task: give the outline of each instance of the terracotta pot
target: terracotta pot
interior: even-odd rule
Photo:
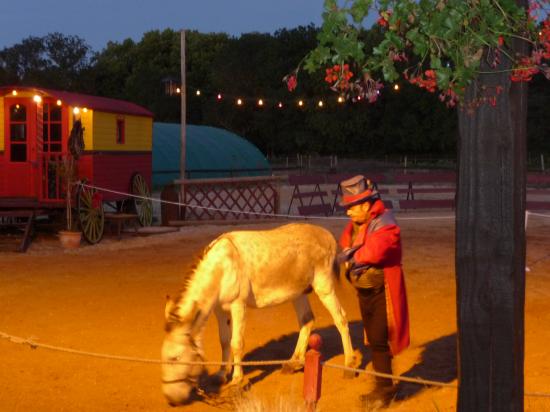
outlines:
[[[58,231],[58,235],[63,248],[68,249],[74,249],[79,248],[82,236],[82,232],[68,231]]]

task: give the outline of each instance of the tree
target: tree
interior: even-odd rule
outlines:
[[[70,90],[76,88],[82,87],[81,83],[90,68],[93,58],[93,53],[85,41],[77,36],[66,36],[59,33],[51,33],[43,37],[37,37],[31,36],[9,48],[4,48],[0,53],[0,63],[6,74],[6,81],[15,84],[23,84]]]
[[[525,214],[527,81],[539,72],[550,78],[550,71],[546,62],[550,57],[550,21],[547,14],[536,14],[549,4],[548,0],[533,1],[528,5],[526,0],[380,0],[376,4],[383,35],[373,49],[366,49],[363,39],[363,24],[373,5],[372,0],[350,0],[341,5],[337,0],[326,0],[318,46],[309,55],[304,67],[311,71],[328,66],[325,79],[334,90],[350,98],[365,97],[372,103],[378,100],[382,85],[377,75],[392,83],[401,75],[410,82],[431,92],[439,91],[440,100],[450,106],[459,105],[458,179],[456,225],[456,260],[459,372],[458,411],[482,411],[523,410],[524,311],[525,283],[525,244],[524,221]],[[294,87],[299,68],[287,78]]]

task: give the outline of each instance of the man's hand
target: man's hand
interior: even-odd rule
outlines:
[[[339,253],[337,254],[336,258],[337,264],[341,265],[351,260],[355,252],[359,249],[360,245],[358,246],[353,247],[349,248],[346,248]]]

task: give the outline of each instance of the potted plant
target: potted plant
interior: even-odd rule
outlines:
[[[82,232],[76,229],[73,219],[73,208],[72,201],[75,196],[74,190],[76,186],[76,162],[82,152],[84,147],[83,140],[83,128],[80,120],[76,120],[74,124],[69,137],[68,144],[69,152],[63,158],[60,166],[59,175],[64,179],[66,192],[65,196],[66,216],[66,230],[59,231],[59,238],[63,247],[70,249],[79,248],[82,237]]]
[[[75,165],[74,158],[69,154],[64,157],[60,169],[60,176],[64,177],[66,190],[65,199],[65,205],[66,209],[65,213],[66,221],[66,228],[58,233],[60,241],[63,247],[67,249],[79,248],[82,236],[82,231],[76,230],[75,223],[73,221],[72,204],[72,200],[74,196],[73,191],[75,183]]]

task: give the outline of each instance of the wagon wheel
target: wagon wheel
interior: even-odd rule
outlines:
[[[141,174],[137,173],[133,175],[131,183],[131,193],[139,197],[133,197],[135,210],[138,216],[140,224],[143,226],[149,226],[152,224],[153,214],[153,210],[150,190],[144,178]]]
[[[87,242],[91,244],[97,243],[102,239],[104,232],[104,214],[101,194],[92,188],[81,186],[79,188],[77,195],[77,212],[80,225],[84,237]]]

